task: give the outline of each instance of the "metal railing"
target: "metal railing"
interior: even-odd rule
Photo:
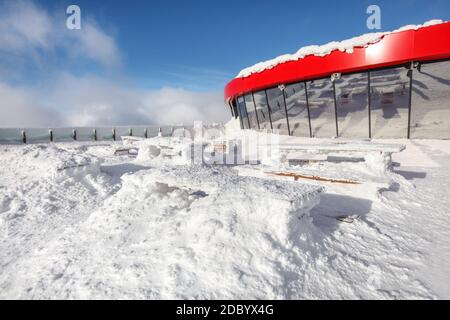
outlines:
[[[114,127],[77,127],[71,128],[67,127],[61,128],[30,128],[26,129],[16,128],[0,128],[0,144],[18,144],[56,142],[85,141],[119,141],[121,136],[132,136],[145,138],[149,138],[159,136],[173,136],[175,131],[180,130],[189,130],[189,127],[179,126],[145,127],[134,126],[118,126]]]

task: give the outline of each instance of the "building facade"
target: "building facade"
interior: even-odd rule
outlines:
[[[384,35],[376,43],[354,48],[351,53],[335,50],[324,56],[309,55],[297,60],[280,63],[271,68],[232,80],[225,88],[225,99],[234,117],[239,118],[242,129],[265,130],[275,130],[281,134],[302,137],[328,138],[332,137],[355,138],[400,138],[423,139],[450,139],[450,23],[442,23],[413,30],[400,31]]]

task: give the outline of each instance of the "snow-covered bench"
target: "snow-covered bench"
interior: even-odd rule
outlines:
[[[320,155],[327,156],[331,154],[346,155],[346,156],[363,158],[367,163],[375,169],[384,171],[391,167],[393,153],[399,153],[405,149],[405,145],[395,144],[372,143],[374,142],[323,142],[307,144],[281,144],[277,146],[271,146],[278,149],[278,155],[276,161],[280,161],[282,163],[286,163],[289,161],[288,156],[294,153],[301,153],[301,159],[308,159],[308,157],[314,160],[326,160],[326,158],[321,158]],[[268,147],[267,145],[259,147]],[[275,159],[269,159],[273,161]]]

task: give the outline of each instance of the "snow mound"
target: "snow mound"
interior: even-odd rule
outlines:
[[[84,153],[80,153],[79,150],[71,150],[51,144],[40,144],[36,145],[27,145],[22,147],[18,155],[14,154],[15,161],[19,161],[23,166],[26,171],[42,177],[56,177],[64,174],[75,175],[83,174],[84,175],[89,173],[94,174],[98,173],[100,169],[101,159],[95,156]]]
[[[186,165],[191,163],[191,154],[193,143],[192,139],[184,137],[175,137],[171,138],[163,137],[155,137],[153,138],[147,139],[134,143],[138,148],[138,153],[136,161],[141,162],[152,163],[156,165],[163,163],[175,165]]]
[[[323,45],[313,45],[300,48],[295,54],[286,54],[267,61],[261,62],[240,71],[236,78],[241,78],[250,76],[252,74],[261,72],[265,70],[270,69],[280,64],[291,61],[296,61],[305,58],[306,56],[313,55],[322,57],[328,55],[333,51],[338,50],[342,52],[353,53],[355,47],[365,47],[371,44],[373,44],[379,41],[385,36],[394,33],[410,30],[417,30],[421,28],[444,23],[444,21],[436,19],[428,21],[421,25],[408,25],[391,32],[382,32],[370,33],[359,36],[339,42],[334,41]]]
[[[115,156],[114,151],[121,143],[95,143],[77,142],[24,146],[0,146],[0,299],[156,299],[160,298],[261,299],[416,299],[449,298],[448,276],[450,244],[448,233],[450,223],[448,191],[450,187],[450,141],[407,141],[405,152],[393,156],[397,165],[383,177],[364,162],[322,162],[290,166],[285,169],[299,174],[354,178],[363,183],[356,185],[316,182],[288,181],[264,173],[275,169],[262,165],[175,166],[164,159],[145,165],[128,156]],[[77,163],[89,156],[103,160],[100,174],[75,177],[61,174],[57,180],[47,176],[58,164]],[[282,144],[329,145],[333,141],[282,136]],[[389,178],[386,185],[380,186],[380,178]],[[387,140],[378,143],[393,143]]]
[[[322,187],[239,176],[231,168],[195,166],[191,167],[168,167],[145,170],[123,176],[121,189],[83,222],[68,229],[62,234],[49,242],[45,247],[29,254],[21,266],[21,277],[14,279],[12,285],[19,293],[29,287],[33,288],[32,296],[44,298],[136,298],[140,299],[201,298],[256,298],[296,298],[302,295],[300,283],[305,260],[305,251],[315,244],[311,237],[314,227],[308,214],[310,209],[318,203]]]

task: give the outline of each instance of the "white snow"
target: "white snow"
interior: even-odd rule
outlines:
[[[314,161],[300,165],[281,164],[277,166],[258,164],[222,165],[194,165],[167,157],[147,153],[150,146],[179,148],[190,143],[180,138],[160,138],[127,142],[140,148],[138,157],[131,155],[114,156],[115,149],[125,146],[118,142],[74,143],[16,146],[0,146],[0,299],[166,299],[171,298],[248,299],[355,299],[450,298],[450,236],[450,201],[447,194],[450,187],[450,141],[400,140],[376,141],[378,147],[393,144],[406,145],[406,150],[394,155],[394,170],[381,172],[365,161]],[[275,171],[358,180],[361,184],[351,185],[273,176],[265,173]],[[280,136],[282,144],[329,146],[338,140],[305,139]],[[245,138],[250,132],[234,130],[232,139]],[[86,169],[73,172],[73,166]],[[232,131],[233,123],[225,125]]]
[[[273,59],[258,63],[240,71],[236,78],[242,78],[250,76],[252,74],[261,72],[267,69],[271,69],[280,64],[291,61],[296,61],[304,58],[310,55],[320,56],[322,57],[328,55],[333,51],[338,50],[342,52],[353,53],[355,47],[366,47],[371,44],[377,43],[379,41],[385,36],[394,33],[410,30],[416,30],[430,26],[444,23],[444,21],[436,19],[428,21],[421,25],[408,25],[391,32],[381,32],[369,33],[339,42],[336,41],[330,42],[324,45],[312,45],[300,48],[295,54],[287,54],[279,56]]]

